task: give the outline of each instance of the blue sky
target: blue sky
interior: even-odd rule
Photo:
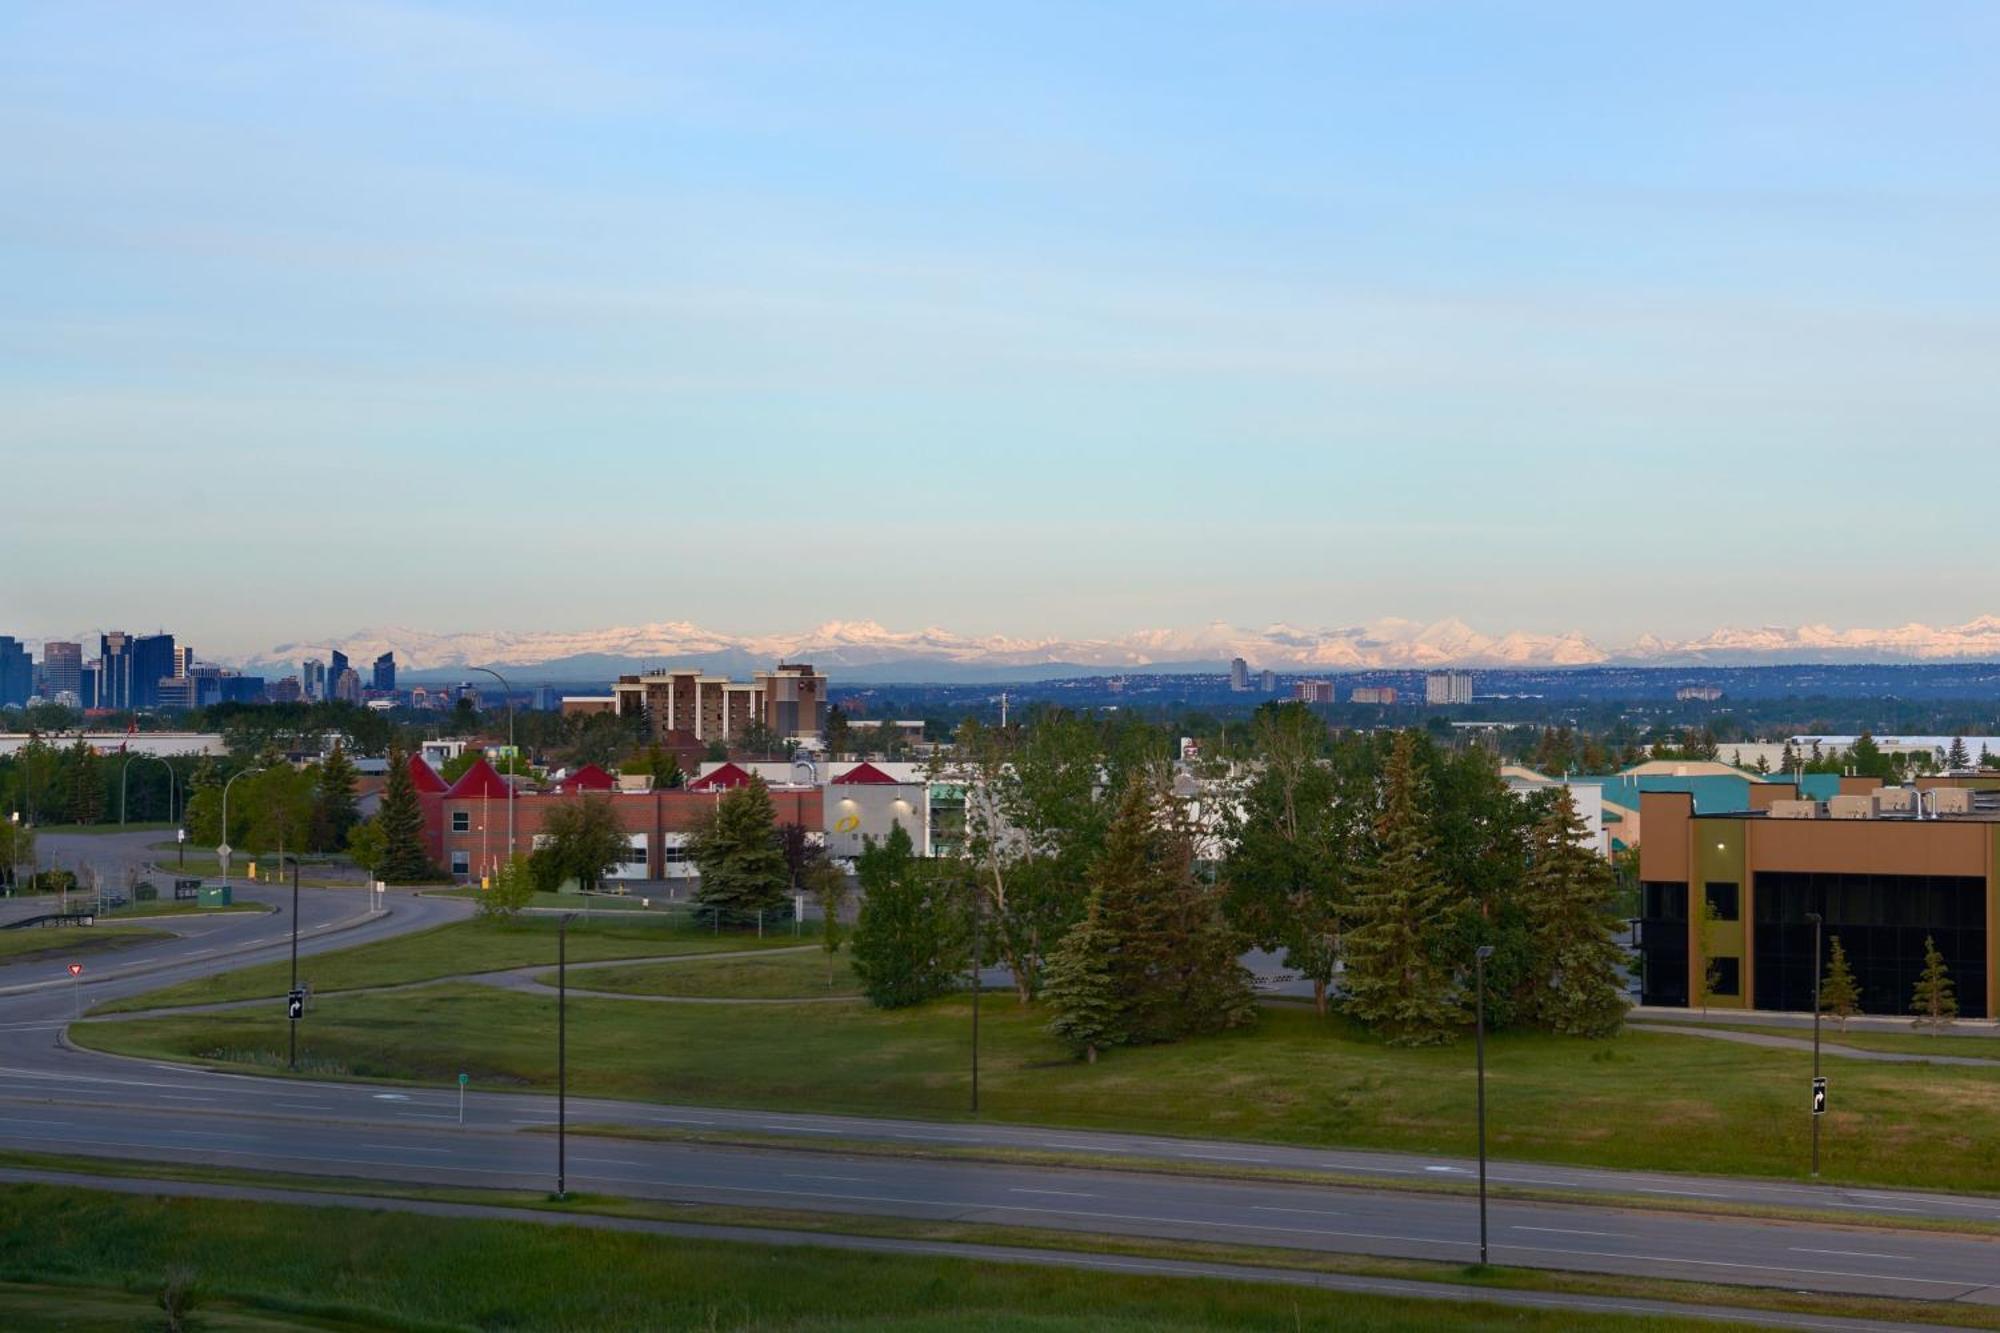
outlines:
[[[1739,623],[1957,621],[1992,610],[2000,454],[2000,96],[1990,75],[2000,9],[1990,4],[1217,3],[937,5],[65,4],[0,6],[0,495],[0,633],[166,625],[220,651],[392,622],[431,628],[572,628],[680,617],[743,633],[845,619],[1073,636],[1210,620],[1338,626],[1388,614],[1619,639]]]

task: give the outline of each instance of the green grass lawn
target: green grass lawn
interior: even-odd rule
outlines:
[[[172,938],[171,932],[135,927],[96,925],[88,927],[41,928],[31,927],[0,931],[0,964],[29,962],[47,958],[85,957],[131,947],[145,942]]]
[[[189,1272],[218,1315],[208,1325],[218,1329],[307,1328],[560,1329],[581,1333],[676,1329],[785,1330],[800,1333],[939,1333],[970,1328],[992,1333],[1180,1333],[1197,1330],[1559,1330],[1575,1327],[1575,1313],[1509,1309],[1468,1299],[1442,1302],[1227,1281],[1065,1270],[957,1259],[788,1247],[297,1205],[129,1196],[55,1186],[0,1186],[0,1282],[35,1286],[0,1286],[0,1319],[9,1329],[159,1327],[149,1302],[172,1270]],[[1688,1320],[1590,1315],[1591,1326],[1631,1332],[1728,1328]]]
[[[151,831],[171,831],[176,825],[169,821],[140,821],[136,819],[122,825],[115,821],[83,825],[42,824],[37,827],[37,833],[53,836],[90,836]]]
[[[1067,1058],[1042,1029],[1047,1015],[989,995],[982,1030],[982,1113],[991,1120],[1470,1155],[1475,1151],[1473,1053],[1468,1042],[1442,1049],[1393,1049],[1300,1007],[1269,1007],[1254,1029],[1164,1046],[1112,1051],[1093,1067]],[[1488,1041],[1489,1145],[1496,1156],[1626,1168],[1764,1176],[1803,1176],[1808,1156],[1810,1054],[1635,1030],[1604,1042],[1505,1032]],[[657,1005],[571,997],[568,1041],[571,1092],[637,1099],[950,1119],[964,1116],[968,1092],[968,999],[885,1013],[863,1005]],[[554,1000],[462,983],[388,996],[329,997],[300,1031],[313,1074],[446,1083],[464,1069],[483,1087],[552,1089],[556,1054]],[[1843,1062],[1833,1074],[1832,1109],[1822,1120],[1825,1176],[1830,1180],[1991,1191],[2000,1185],[2000,1070]],[[286,1024],[277,1009],[74,1025],[77,1043],[127,1054],[270,1069],[284,1065]]]
[[[837,955],[830,970],[824,952],[816,947],[808,951],[775,953],[765,957],[640,964],[611,968],[598,968],[571,975],[572,987],[623,994],[723,998],[786,999],[860,995],[860,986],[845,953]],[[557,976],[552,969],[538,978],[553,985]]]
[[[555,962],[557,947],[557,918],[525,917],[509,922],[474,918],[386,940],[308,956],[300,962],[300,972],[317,994]],[[715,934],[672,919],[657,921],[622,918],[600,918],[572,923],[568,937],[568,958],[575,962],[760,948],[755,935]],[[289,984],[289,962],[278,962],[246,968],[111,1002],[101,1012],[125,1012],[159,1007],[282,995]],[[787,936],[762,942],[772,946],[792,943]]]
[[[197,902],[161,898],[153,901],[132,903],[101,915],[102,919],[120,921],[158,917],[171,917],[236,912],[267,912],[272,909],[263,902],[242,900],[218,907],[204,907]]]

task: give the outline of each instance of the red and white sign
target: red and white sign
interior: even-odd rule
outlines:
[[[83,965],[79,963],[72,963],[68,965],[68,972],[73,977],[79,976],[83,969]]]

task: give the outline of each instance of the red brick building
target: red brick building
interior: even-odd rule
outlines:
[[[608,800],[629,838],[628,860],[607,878],[660,880],[692,877],[685,853],[686,837],[717,805],[727,790],[748,781],[707,781],[681,789],[626,792],[605,785],[611,775],[586,769],[553,789],[510,791],[508,783],[482,756],[449,789],[422,758],[411,757],[411,769],[424,813],[427,850],[437,864],[459,879],[476,879],[503,864],[507,854],[509,800],[514,806],[515,849],[523,854],[533,850],[552,810],[586,799]],[[817,787],[774,786],[770,789],[778,824],[795,823],[816,833],[823,828],[823,792]]]

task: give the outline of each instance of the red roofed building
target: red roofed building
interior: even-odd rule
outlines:
[[[488,799],[504,801],[513,795],[513,788],[481,754],[449,789],[445,794],[446,800]]]
[[[706,774],[688,782],[685,789],[697,792],[717,792],[747,786],[753,779],[753,775],[735,763],[726,763]]]
[[[896,778],[870,763],[862,762],[831,780],[834,785],[868,785],[891,786],[901,785]]]
[[[406,767],[415,790],[419,796],[430,795],[441,795],[448,791],[449,786],[433,767],[421,755],[413,753],[408,757]]]
[[[628,835],[629,858],[606,877],[615,880],[679,880],[694,875],[684,850],[687,835],[711,814],[727,790],[751,780],[746,772],[738,782],[713,784],[705,789],[664,789],[641,792],[573,787],[558,791],[518,791],[513,798],[516,852],[532,853],[552,811],[585,800],[607,801]],[[469,880],[494,872],[507,858],[508,808],[506,781],[482,759],[447,792],[422,794],[427,849],[434,860],[456,879]],[[778,824],[794,823],[816,834],[824,827],[824,798],[820,788],[783,785],[770,788]]]
[[[618,789],[618,781],[616,777],[596,764],[588,764],[553,784],[552,791],[559,794],[574,792],[610,792]]]

